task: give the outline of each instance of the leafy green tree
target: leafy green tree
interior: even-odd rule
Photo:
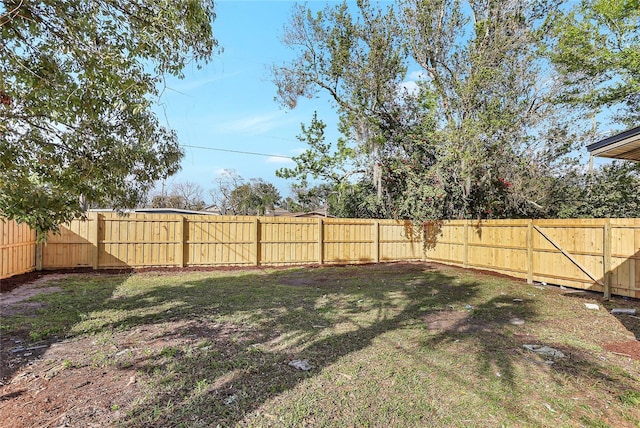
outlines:
[[[210,59],[217,45],[212,32],[213,4],[211,0],[146,1],[118,0],[45,0],[36,2],[5,0],[0,2],[0,147],[0,216],[28,223],[41,233],[56,228],[61,223],[82,215],[85,203],[96,205],[107,203],[116,207],[133,207],[141,201],[154,181],[177,172],[182,154],[175,132],[161,126],[151,107],[161,93],[163,78],[167,74],[182,77],[181,71],[190,60],[200,64]]]
[[[362,175],[362,179],[373,183],[377,193],[379,203],[383,206],[383,184],[380,178],[382,151],[387,140],[393,140],[406,121],[410,121],[415,110],[405,107],[410,97],[402,89],[402,81],[406,71],[406,54],[401,45],[402,40],[391,8],[388,14],[370,7],[367,1],[359,1],[357,5],[358,16],[354,18],[346,1],[334,7],[327,6],[324,10],[314,14],[303,6],[296,6],[289,26],[284,37],[284,43],[298,52],[298,57],[289,63],[273,68],[274,80],[278,87],[278,100],[290,108],[294,108],[299,97],[311,97],[322,91],[331,97],[340,115],[341,131],[347,138],[336,143],[336,154],[339,158],[352,157],[350,167]],[[305,168],[315,162],[325,164],[329,156],[327,147],[314,146],[310,149],[321,157],[317,161],[299,158]],[[314,116],[311,126],[312,131],[317,120]],[[324,176],[335,183],[335,177]],[[313,145],[313,139],[308,137],[308,143]]]
[[[640,166],[637,162],[621,161],[615,161],[610,164],[606,164],[592,172],[576,171],[568,177],[563,177],[562,187],[558,188],[562,191],[559,201],[556,215],[561,218],[630,218],[640,217]]]
[[[565,13],[558,11],[549,18],[552,25],[548,34],[548,54],[561,75],[566,88],[559,100],[574,107],[583,107],[596,114],[605,109],[615,112],[614,119],[630,126],[636,126],[640,118],[640,2],[636,0],[582,0]]]
[[[341,119],[341,130],[350,143],[353,165],[364,167],[360,190],[373,187],[376,197],[374,212],[381,216],[421,219],[428,218],[474,218],[544,216],[549,207],[544,206],[549,189],[544,178],[562,172],[574,141],[567,125],[551,100],[557,88],[542,86],[544,72],[537,49],[544,33],[544,19],[554,8],[553,1],[521,2],[502,0],[486,2],[451,0],[405,0],[384,10],[360,0],[350,7],[346,2],[314,14],[303,7],[296,8],[283,42],[297,53],[296,59],[273,69],[279,100],[293,109],[298,98],[324,92],[333,99]],[[418,68],[413,87],[407,85],[408,69]],[[313,160],[300,158],[297,165],[303,169],[313,164]],[[371,212],[369,198],[358,198],[360,206]],[[316,150],[313,159],[320,161],[328,156],[323,150]]]
[[[297,180],[293,187],[300,205],[307,208],[315,202],[326,204],[333,194],[339,205],[342,194],[350,185],[349,179],[364,173],[365,171],[353,166],[354,152],[341,137],[335,145],[326,141],[325,133],[326,125],[317,115],[315,111],[309,126],[301,125],[302,133],[297,137],[299,141],[306,143],[308,148],[301,155],[292,157],[297,166],[293,168],[282,168],[275,172],[278,177]],[[319,179],[324,185],[308,189],[311,182],[316,183]]]
[[[251,179],[250,182],[245,182],[241,177],[237,176],[238,180],[234,181],[237,185],[229,190],[229,199],[225,203],[227,208],[223,214],[244,215],[264,215],[267,210],[271,210],[280,205],[281,197],[276,187],[272,184],[260,179]]]
[[[272,184],[260,179],[253,179],[251,183],[252,191],[256,204],[252,207],[257,215],[264,215],[267,210],[271,210],[280,205],[281,197],[276,187]]]

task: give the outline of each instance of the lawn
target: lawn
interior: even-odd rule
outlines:
[[[391,264],[311,268],[162,272],[110,275],[77,274],[55,277],[32,286],[43,291],[24,301],[2,306],[2,385],[0,389],[0,426],[151,426],[350,427],[501,426],[524,427],[613,427],[640,426],[640,363],[633,352],[640,325],[634,315],[611,315],[610,308],[640,307],[636,300],[602,301],[598,295],[527,283],[424,262]],[[547,345],[565,356],[545,357],[524,348],[524,344]],[[296,360],[306,360],[314,368],[305,372],[287,364]],[[600,310],[588,310],[584,303],[598,303]]]

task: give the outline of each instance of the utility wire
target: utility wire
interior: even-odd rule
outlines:
[[[228,152],[233,153],[253,155],[260,156],[271,157],[275,157],[288,159],[292,159],[292,157],[288,156],[272,154],[269,154],[253,152],[235,150],[215,148],[200,146],[181,144],[182,147],[194,148],[199,149],[215,151]]]

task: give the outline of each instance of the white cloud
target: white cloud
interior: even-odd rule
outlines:
[[[178,92],[180,93],[193,91],[201,88],[209,84],[239,75],[242,72],[238,72],[222,74],[216,76],[199,79],[179,80],[173,82],[167,86],[167,90]]]
[[[402,82],[400,86],[404,90],[413,95],[417,94],[419,87],[417,82],[426,79],[426,75],[424,71],[418,70],[420,71],[414,71],[409,73],[406,81]]]
[[[408,78],[410,80],[423,80],[426,78],[426,74],[424,71],[420,70],[418,71],[414,71],[409,73]]]
[[[415,94],[417,93],[419,89],[418,84],[414,81],[406,81],[401,83],[401,88],[406,91],[410,94]]]
[[[222,133],[237,134],[239,133],[244,134],[256,135],[265,133],[291,122],[292,118],[288,116],[286,116],[281,112],[276,111],[269,113],[250,116],[228,121],[224,123],[214,126],[215,131]]]
[[[227,168],[217,168],[219,169],[215,169],[214,172],[215,176],[222,177],[230,176],[230,174],[229,172],[233,169]]]

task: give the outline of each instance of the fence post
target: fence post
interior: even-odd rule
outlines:
[[[92,268],[95,270],[99,269],[99,243],[100,233],[99,233],[103,216],[95,211],[94,213],[90,213],[90,220],[94,223],[90,223],[91,231],[90,229],[89,238],[93,250],[92,257]]]
[[[254,266],[258,266],[260,263],[260,221],[258,216],[254,220],[254,242],[253,242],[255,257],[253,261]]]
[[[468,266],[468,232],[469,220],[464,220],[463,244],[463,268],[467,268]]]
[[[374,234],[373,232],[374,237],[373,242],[374,247],[373,250],[374,262],[379,264],[380,260],[380,248],[379,227],[379,221],[375,220],[373,225],[374,229]]]
[[[526,238],[527,244],[527,284],[533,284],[533,220],[529,219],[527,225],[527,234]]]
[[[611,270],[612,262],[612,233],[611,222],[609,218],[606,218],[603,227],[603,277],[604,289],[603,291],[605,300],[611,298],[611,284],[612,274]]]
[[[422,261],[426,262],[428,261],[427,254],[427,247],[428,243],[427,241],[429,226],[429,221],[424,221],[422,225]]]
[[[321,218],[318,218],[318,264],[321,265],[323,264],[324,237],[323,226],[323,218],[319,217]]]
[[[178,267],[184,267],[186,243],[186,235],[185,231],[186,227],[186,219],[184,215],[182,215],[176,227],[176,238],[177,246],[176,253],[175,262]]]

